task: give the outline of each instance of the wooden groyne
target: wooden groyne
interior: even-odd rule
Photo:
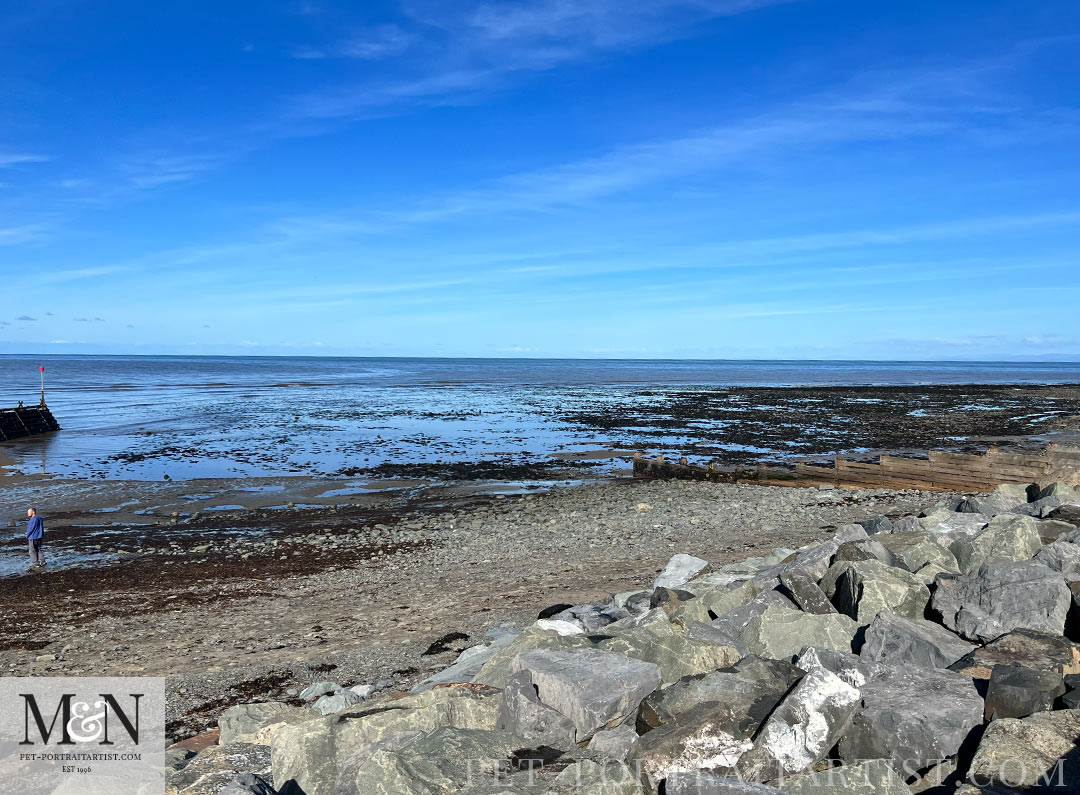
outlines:
[[[14,408],[0,409],[0,441],[7,441],[59,430],[60,426],[47,406],[42,403],[34,406],[19,406]]]
[[[800,480],[858,487],[876,486],[885,488],[988,492],[999,484],[1059,481],[1080,485],[1080,447],[1065,447],[1052,443],[1043,450],[1033,453],[1004,452],[993,446],[981,455],[931,450],[924,459],[883,454],[877,462],[851,461],[836,457],[831,466],[801,462],[796,464],[794,471],[773,469],[760,466],[756,469],[724,468],[714,464],[704,466],[689,464],[684,457],[676,463],[665,460],[663,456],[648,460],[641,453],[634,455],[634,476],[726,482],[750,481],[779,483]]]

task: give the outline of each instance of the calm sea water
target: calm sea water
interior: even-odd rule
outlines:
[[[521,462],[584,445],[617,442],[594,429],[568,425],[557,418],[568,407],[655,387],[660,401],[665,388],[730,385],[868,385],[1080,382],[1080,363],[591,360],[232,357],[8,356],[0,356],[0,406],[38,402],[38,365],[46,366],[47,401],[65,430],[40,439],[0,444],[0,451],[15,460],[18,469],[67,475],[155,479],[299,473],[330,474],[387,463],[504,461]]]

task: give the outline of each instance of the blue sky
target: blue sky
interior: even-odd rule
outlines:
[[[1052,358],[1080,353],[1080,5],[1071,0],[871,3],[864,0],[538,0],[534,2],[281,0],[155,3],[109,0],[13,0],[0,13],[0,352],[48,352],[782,358]]]

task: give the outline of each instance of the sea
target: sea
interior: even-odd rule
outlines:
[[[1016,384],[1080,382],[1080,362],[967,362],[618,360],[278,357],[0,355],[0,407],[38,403],[40,367],[44,367],[46,401],[64,430],[56,434],[0,444],[0,452],[14,470],[74,477],[144,479],[290,475],[337,475],[364,472],[406,472],[410,466],[547,461],[553,453],[624,444],[628,437],[611,428],[566,421],[575,409],[648,398],[662,405],[670,391],[739,386]],[[633,444],[648,447],[649,434],[635,433]],[[653,441],[664,442],[661,430]]]

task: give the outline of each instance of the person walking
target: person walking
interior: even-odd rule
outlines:
[[[43,529],[43,523],[35,508],[31,507],[27,510],[28,520],[26,532],[31,563],[27,570],[29,571],[38,568],[42,569],[46,566],[42,549]]]

